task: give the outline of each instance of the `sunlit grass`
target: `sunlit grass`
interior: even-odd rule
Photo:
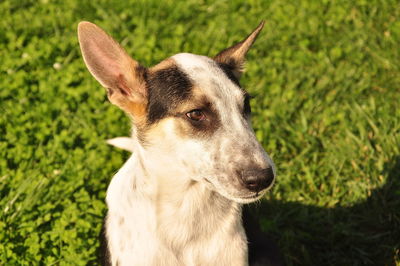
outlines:
[[[397,1],[193,1],[26,1],[3,0],[0,4],[0,236],[0,264],[56,264],[79,265],[96,260],[97,237],[105,210],[104,197],[109,180],[129,155],[106,146],[104,139],[129,134],[129,121],[122,112],[107,102],[105,92],[88,73],[80,56],[76,34],[77,23],[83,19],[95,22],[113,35],[136,60],[148,66],[176,53],[184,51],[212,56],[247,35],[262,19],[266,20],[265,28],[248,56],[247,71],[241,83],[256,98],[252,101],[253,123],[257,136],[276,163],[278,171],[277,184],[258,210],[263,228],[276,238],[288,265],[391,265],[400,263],[400,104],[400,7]]]

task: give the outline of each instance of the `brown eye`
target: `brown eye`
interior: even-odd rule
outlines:
[[[191,111],[187,113],[186,112],[186,116],[192,120],[197,121],[201,121],[205,119],[205,115],[204,114],[201,110],[197,109]]]

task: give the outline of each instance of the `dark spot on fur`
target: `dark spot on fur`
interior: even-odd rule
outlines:
[[[249,115],[251,114],[251,110],[250,101],[251,97],[247,92],[245,95],[244,102],[243,112],[245,115]]]
[[[139,84],[145,84],[147,79],[148,73],[148,69],[146,67],[139,65],[135,68],[135,72],[136,78]]]
[[[108,247],[108,242],[106,234],[106,219],[104,219],[99,237],[100,239],[99,256],[100,264],[103,265],[111,265],[111,256]]]
[[[120,217],[119,222],[119,224],[120,226],[124,224],[124,217]]]
[[[140,81],[145,81],[147,75],[147,71],[148,72],[146,67],[140,65],[139,64],[136,68],[135,74],[136,73],[138,79],[139,77]]]
[[[172,68],[163,69],[155,72],[147,76],[148,102],[148,117],[147,122],[151,124],[156,122],[170,114],[171,110],[175,109],[181,102],[190,96],[192,87],[192,83],[185,73],[181,71],[178,67],[170,67]]]
[[[235,75],[233,71],[234,71],[234,66],[230,64],[220,63],[218,63],[218,65],[223,71],[228,78],[239,87],[241,87],[239,81]]]

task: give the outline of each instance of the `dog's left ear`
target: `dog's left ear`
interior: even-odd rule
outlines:
[[[243,72],[243,68],[245,61],[245,57],[248,51],[256,39],[263,27],[265,22],[263,20],[252,33],[246,38],[242,41],[236,44],[235,45],[224,50],[214,57],[214,60],[220,63],[225,65],[230,68],[238,80]]]

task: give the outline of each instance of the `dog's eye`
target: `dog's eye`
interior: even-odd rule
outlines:
[[[187,113],[186,112],[186,116],[192,120],[197,121],[201,121],[205,119],[206,118],[204,114],[201,110],[197,109],[191,111]]]

